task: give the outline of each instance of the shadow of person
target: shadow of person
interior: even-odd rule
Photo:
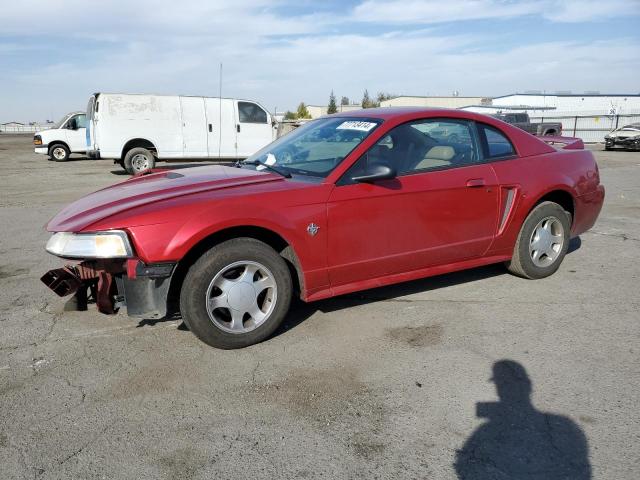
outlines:
[[[495,384],[500,401],[476,403],[476,416],[489,420],[477,429],[457,453],[454,466],[459,480],[512,480],[525,479],[529,480],[590,479],[591,474],[586,437],[579,427],[567,417],[538,411],[531,403],[532,384],[523,366],[513,360],[502,360],[494,363],[492,380]]]

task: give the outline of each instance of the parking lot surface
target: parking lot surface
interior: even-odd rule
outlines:
[[[533,281],[513,277],[497,265],[349,295],[312,304],[296,304],[285,326],[270,340],[243,350],[220,351],[201,343],[177,320],[140,323],[123,313],[108,317],[95,312],[63,312],[64,301],[47,290],[38,277],[62,263],[42,249],[48,237],[42,226],[64,205],[87,193],[125,179],[124,172],[109,161],[80,159],[58,164],[32,152],[30,136],[0,136],[0,478],[16,478],[230,478],[426,478],[431,479],[516,478],[523,469],[534,469],[540,478],[636,479],[640,477],[640,356],[640,153],[595,151],[607,195],[602,215],[593,229],[576,240],[559,271],[548,279]]]

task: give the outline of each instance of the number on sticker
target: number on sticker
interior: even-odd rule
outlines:
[[[361,121],[346,121],[335,128],[339,130],[345,129],[343,130],[354,130],[368,132],[377,125],[371,122]]]

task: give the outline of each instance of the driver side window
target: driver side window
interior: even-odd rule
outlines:
[[[452,119],[430,119],[416,121],[400,125],[393,129],[366,152],[349,170],[346,174],[346,179],[362,175],[371,168],[381,164],[393,168],[398,176],[437,170],[460,167],[481,162],[476,133],[472,122],[464,120]]]

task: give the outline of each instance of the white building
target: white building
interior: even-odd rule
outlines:
[[[318,118],[322,116],[327,114],[328,106],[324,105],[323,106],[315,105],[307,105],[306,107],[312,119]],[[346,112],[356,110],[358,110],[362,108],[360,104],[353,104],[349,105],[337,105],[337,112]]]
[[[515,94],[493,98],[489,104],[482,104],[469,105],[461,109],[486,114],[504,113],[509,112],[528,113],[533,122],[560,122],[563,126],[563,134],[582,138],[586,142],[602,142],[609,131],[624,125],[640,121],[640,94],[601,94],[593,92],[586,92],[582,94],[562,93],[553,94],[533,93]]]
[[[402,107],[409,106],[438,108],[459,108],[471,105],[482,105],[491,102],[491,97],[481,97],[459,96],[456,95],[452,96],[400,96],[379,102],[381,107]]]
[[[564,116],[623,115],[640,114],[640,94],[605,94],[586,92],[582,94],[562,93],[553,94],[535,93],[519,93],[492,98],[490,102],[465,105],[462,109],[487,114],[509,111],[525,112],[534,117],[541,117],[547,115]]]

